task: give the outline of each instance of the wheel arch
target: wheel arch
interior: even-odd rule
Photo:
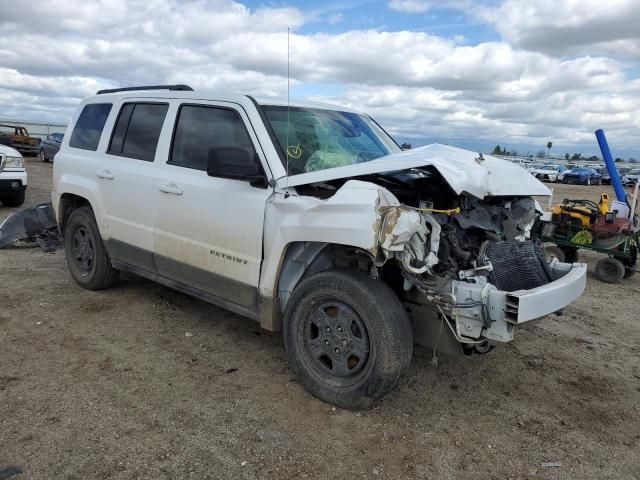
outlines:
[[[342,268],[352,268],[367,272],[375,263],[375,259],[370,252],[359,247],[334,243],[295,241],[288,244],[282,256],[274,290],[277,297],[281,312],[283,312],[290,295],[304,276],[337,267]]]
[[[64,228],[68,218],[72,211],[85,206],[90,207],[95,217],[95,210],[91,202],[84,196],[72,193],[65,193],[60,196],[57,208],[56,208],[58,227],[61,233],[64,234]],[[97,221],[99,229],[101,227]]]

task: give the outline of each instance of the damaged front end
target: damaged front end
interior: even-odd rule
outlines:
[[[416,206],[404,204],[382,207],[377,267],[386,270],[390,260],[395,260],[401,279],[403,300],[413,320],[416,343],[448,353],[486,353],[495,343],[512,341],[515,326],[559,310],[573,301],[583,292],[586,279],[586,266],[582,264],[569,265],[547,260],[540,242],[531,236],[540,208],[531,197],[487,197],[481,200],[463,193],[446,205],[435,206],[432,200],[420,200]]]

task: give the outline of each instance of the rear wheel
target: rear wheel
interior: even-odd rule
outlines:
[[[10,207],[16,207],[20,206],[24,203],[26,194],[24,190],[15,194],[8,196],[3,197],[0,199],[5,206]]]
[[[398,298],[386,284],[358,271],[329,270],[315,274],[301,281],[292,294],[285,310],[283,330],[285,344],[291,368],[306,389],[321,400],[348,409],[368,408],[395,388],[402,372],[408,368],[411,360],[413,343],[411,326],[406,312]]]
[[[603,282],[612,284],[617,283],[623,279],[625,274],[625,266],[618,260],[612,257],[604,258],[598,261],[596,265],[596,276]]]
[[[71,274],[77,283],[84,288],[91,290],[103,289],[112,285],[117,279],[118,271],[112,267],[110,259],[101,238],[92,210],[88,207],[81,207],[71,212],[65,225],[64,234],[64,244],[66,260]]]

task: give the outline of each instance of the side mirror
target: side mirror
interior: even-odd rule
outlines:
[[[263,172],[262,167],[256,154],[252,155],[246,150],[238,147],[218,147],[209,149],[207,163],[207,172],[208,176],[238,180],[249,181],[252,186],[260,188],[267,188],[267,179]]]

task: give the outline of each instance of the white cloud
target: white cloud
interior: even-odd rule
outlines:
[[[476,6],[473,10],[478,17],[493,25],[506,41],[517,47],[543,52],[554,55],[606,54],[618,57],[625,56],[640,58],[640,36],[637,29],[640,24],[640,5],[637,0],[612,0],[605,2],[598,0],[506,0],[496,7]]]
[[[552,137],[555,143],[592,142],[592,130],[604,127],[611,139],[626,148],[635,148],[640,111],[640,80],[628,75],[639,66],[631,58],[634,40],[625,25],[612,34],[602,27],[620,16],[618,9],[633,17],[626,0],[613,0],[616,13],[606,16],[604,11],[592,14],[581,4],[596,5],[590,0],[560,2],[555,16],[546,0],[531,3],[506,0],[496,7],[476,7],[469,13],[492,23],[504,39],[471,45],[452,38],[411,31],[355,30],[338,33],[299,34],[306,21],[318,26],[318,15],[283,6],[252,9],[231,0],[193,0],[110,1],[107,9],[98,2],[75,0],[17,5],[14,1],[0,0],[0,36],[0,110],[4,115],[52,120],[68,118],[79,99],[101,88],[134,84],[188,83],[196,89],[232,91],[271,96],[286,94],[286,28],[291,26],[291,68],[294,84],[342,86],[330,100],[365,110],[378,117],[389,130],[402,137],[419,137],[516,139],[526,143],[540,143]],[[573,36],[573,43],[561,36],[566,29],[578,33],[587,27],[592,35]],[[403,2],[405,10],[428,2]],[[624,54],[609,52],[615,46],[624,45]]]
[[[391,0],[389,3],[389,7],[395,10],[411,13],[415,13],[426,12],[434,3],[430,1],[418,0]]]

